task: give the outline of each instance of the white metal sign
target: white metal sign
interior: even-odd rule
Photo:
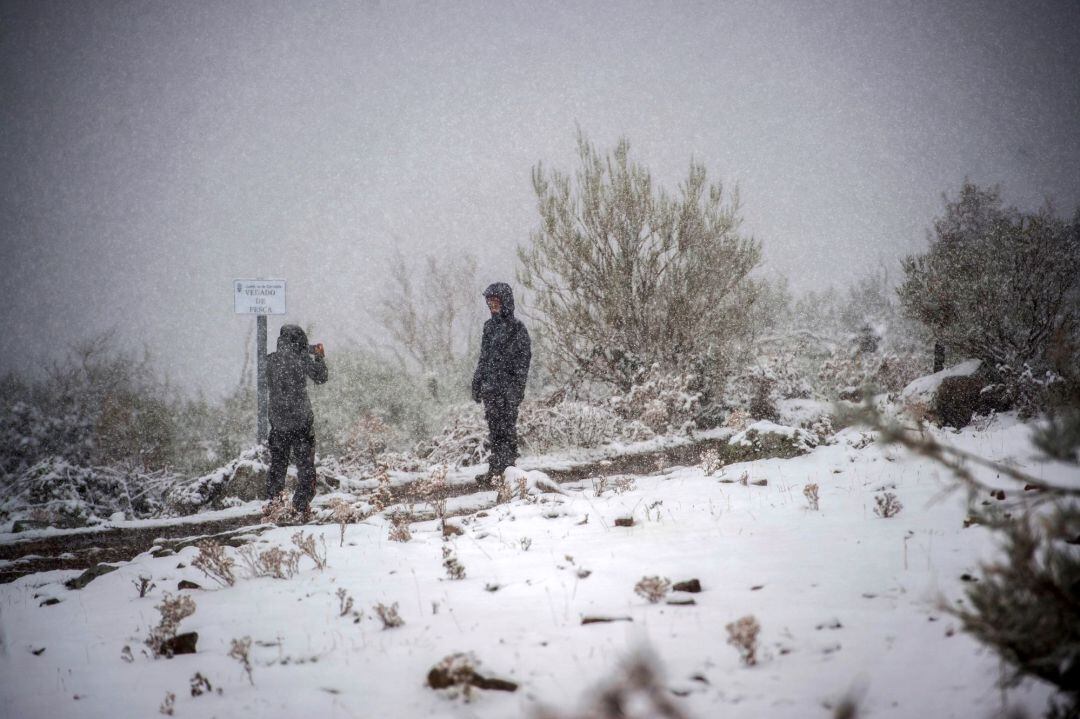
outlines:
[[[236,314],[277,315],[286,314],[286,281],[277,279],[263,280],[252,280],[238,279],[233,281],[235,310]]]

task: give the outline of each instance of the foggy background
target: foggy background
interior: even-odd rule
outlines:
[[[332,368],[335,347],[382,340],[371,313],[391,289],[385,275],[393,247],[409,256],[470,250],[481,259],[477,294],[489,281],[514,279],[515,249],[538,223],[529,170],[537,163],[574,170],[578,127],[603,150],[624,135],[659,183],[673,190],[693,157],[742,194],[745,228],[763,241],[767,274],[786,275],[797,290],[846,281],[883,265],[898,275],[897,258],[925,246],[925,230],[966,176],[978,184],[1003,183],[1005,202],[1032,209],[1049,196],[1064,213],[1080,204],[1080,4],[1073,2],[737,2],[657,4],[260,2],[0,2],[0,309],[3,331],[0,371],[28,371],[63,353],[70,342],[115,327],[124,346],[147,346],[177,385],[215,395],[236,384],[254,317],[233,315],[231,279],[263,277],[287,279],[289,315],[270,318],[270,348],[283,321],[315,326],[312,341],[325,341]]]

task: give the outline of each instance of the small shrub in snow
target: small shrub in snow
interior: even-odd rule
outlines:
[[[315,539],[313,534],[306,535],[301,531],[297,531],[291,538],[293,544],[301,554],[309,557],[314,563],[316,568],[322,571],[327,565],[326,546],[324,537],[320,537],[321,549],[316,544]]]
[[[522,537],[519,541],[522,551],[527,551],[531,548],[532,542],[531,538],[526,537]]]
[[[391,516],[391,525],[388,536],[389,541],[403,542],[407,542],[411,540],[412,536],[409,527],[409,515],[402,513]]]
[[[644,577],[635,585],[634,589],[635,593],[646,599],[651,603],[657,603],[664,599],[669,591],[671,586],[670,580],[656,576]]]
[[[232,638],[230,650],[228,656],[237,660],[242,666],[251,684],[253,685],[252,666],[250,656],[250,650],[252,642],[251,637],[246,636],[241,639]]]
[[[413,481],[407,488],[407,493],[413,500],[422,502],[432,501],[446,492],[446,479],[450,468],[446,464],[435,465],[427,477]]]
[[[402,626],[405,623],[398,613],[398,603],[396,602],[391,606],[387,606],[381,603],[375,604],[374,609],[377,615],[382,622],[384,630]]]
[[[376,469],[375,478],[378,483],[377,487],[372,492],[368,499],[375,512],[382,512],[392,501],[392,493],[390,487],[390,479],[388,470],[385,466],[379,465]]]
[[[223,546],[211,540],[205,540],[197,544],[199,552],[196,557],[192,560],[191,565],[201,571],[208,577],[213,579],[223,586],[233,586],[235,582],[233,569],[235,561],[226,554]]]
[[[501,475],[495,480],[496,496],[496,504],[502,504],[509,503],[513,497],[513,489],[510,481],[506,479],[505,475]]]
[[[442,546],[443,565],[450,580],[461,580],[465,578],[465,568],[459,561],[451,549],[446,546]]]
[[[517,496],[526,503],[532,504],[536,504],[538,500],[537,496],[529,492],[529,482],[527,477],[519,476],[516,481],[517,489]]]
[[[601,497],[608,488],[608,479],[606,476],[602,476],[591,479],[591,481],[595,497]]]
[[[269,523],[281,525],[290,522],[295,518],[296,514],[286,490],[284,490],[277,495],[266,502],[262,509],[262,519],[263,523]]]
[[[152,582],[152,578],[150,577],[140,575],[137,580],[132,580],[132,582],[139,594],[139,598],[144,598],[149,591],[156,587],[156,584]]]
[[[198,671],[189,681],[190,693],[192,697],[197,697],[207,693],[212,693],[212,686],[208,679]]]
[[[335,498],[328,504],[331,511],[331,520],[339,525],[339,546],[343,546],[344,542],[345,532],[348,524],[354,523],[363,520],[365,516],[364,512],[339,498]]]
[[[173,716],[174,712],[175,694],[171,692],[166,692],[165,697],[159,708],[159,713],[168,716]]]
[[[733,429],[740,432],[746,429],[753,421],[749,413],[741,409],[735,409],[727,417],[723,424],[725,428]]]
[[[727,643],[733,646],[738,650],[742,662],[749,667],[757,664],[757,639],[760,632],[760,626],[754,615],[748,615],[726,625],[728,636]]]
[[[810,423],[808,428],[817,438],[819,444],[832,444],[835,433],[831,418],[827,415],[823,415],[816,418]]]
[[[902,510],[903,505],[893,492],[883,492],[875,495],[875,504],[874,513],[881,518],[890,518],[898,514]]]
[[[248,572],[252,578],[267,577],[282,579],[289,579],[296,575],[299,569],[299,560],[302,555],[298,550],[291,550],[287,551],[275,546],[260,552],[255,546],[250,544],[239,549],[238,553]]]
[[[814,511],[819,511],[819,500],[818,485],[815,483],[811,483],[804,486],[803,494],[807,501],[810,509]]]
[[[365,413],[345,430],[341,434],[339,440],[344,450],[344,460],[356,463],[368,463],[375,464],[379,455],[386,449],[392,433],[390,428],[378,417],[370,413]]]
[[[636,481],[634,477],[630,476],[616,477],[612,482],[612,486],[616,494],[621,494],[636,489]]]
[[[353,600],[344,588],[339,588],[336,593],[339,600],[339,616],[344,617],[352,611],[353,605]]]
[[[193,599],[187,595],[174,596],[167,592],[163,596],[162,603],[156,606],[161,615],[158,626],[151,630],[145,642],[155,657],[165,656],[172,657],[169,642],[176,637],[180,622],[185,618],[192,615],[196,610],[196,605]]]
[[[710,476],[722,467],[722,464],[719,452],[714,449],[707,449],[701,455],[701,467],[704,473]]]

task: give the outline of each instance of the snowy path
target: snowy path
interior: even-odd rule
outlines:
[[[250,502],[243,506],[171,519],[123,521],[100,526],[65,530],[50,529],[0,535],[0,585],[31,573],[63,569],[85,569],[100,563],[127,561],[157,545],[166,544],[158,540],[177,540],[230,533],[262,521],[262,502]],[[590,477],[647,472],[661,465],[696,464],[702,452],[709,449],[721,449],[732,455],[751,454],[727,445],[728,430],[714,430],[689,439],[683,436],[657,439],[641,443],[624,454],[613,454],[611,449],[585,450],[577,457],[570,455],[521,458],[522,467],[542,471],[557,482],[569,482]],[[465,467],[450,475],[442,499],[462,496],[475,492],[474,477],[487,467]],[[407,483],[424,475],[403,476],[392,488],[392,502],[404,500]],[[325,497],[317,497],[314,504],[325,503]]]

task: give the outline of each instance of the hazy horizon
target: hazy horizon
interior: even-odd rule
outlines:
[[[516,246],[527,241],[538,220],[529,174],[535,164],[573,171],[577,128],[604,150],[624,136],[661,185],[674,190],[692,158],[742,195],[744,228],[764,243],[765,272],[788,277],[794,290],[840,285],[924,247],[927,227],[964,180],[1002,185],[1005,202],[1032,210],[1048,198],[1069,215],[1080,201],[1080,5],[1074,2],[863,2],[556,3],[0,2],[0,150],[3,160],[0,218],[4,341],[0,372],[33,370],[78,340],[115,326],[125,348],[148,347],[177,386],[216,394],[236,383],[254,318],[232,314],[232,279],[262,277],[287,279],[289,315],[270,318],[270,347],[282,322],[314,325],[332,364],[335,347],[373,340],[379,331],[369,315],[389,288],[385,269],[395,247],[410,256],[470,251],[481,260],[477,291],[493,280],[513,280]]]

